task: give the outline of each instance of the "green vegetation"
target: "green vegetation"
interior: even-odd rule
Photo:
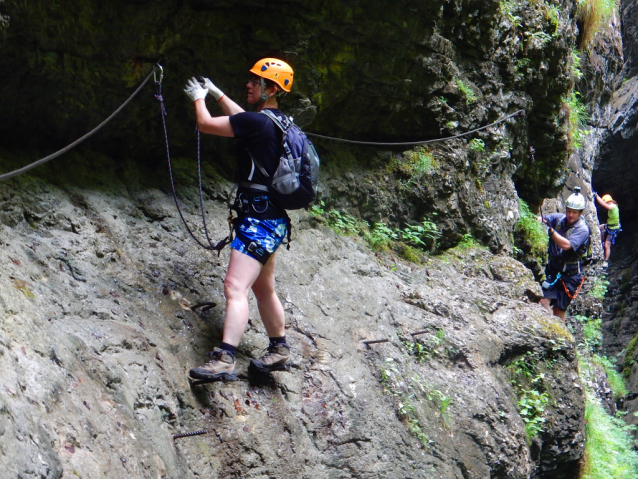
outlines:
[[[610,283],[606,280],[606,276],[595,276],[594,282],[590,291],[589,295],[595,298],[602,299],[604,298],[607,291],[607,288]]]
[[[636,427],[626,425],[620,417],[614,417],[608,414],[588,386],[602,369],[606,374],[614,399],[621,399],[628,393],[622,375],[617,372],[615,363],[609,358],[592,353],[602,340],[601,320],[597,318],[589,318],[582,316],[575,317],[583,326],[583,343],[579,344],[578,360],[580,373],[585,389],[586,396],[585,423],[585,449],[581,479],[635,479],[638,468],[638,455],[634,449],[635,442],[632,438],[632,432]],[[628,350],[635,347],[637,336],[629,346]]]
[[[509,0],[502,0],[499,4],[500,10],[503,17],[507,19],[512,26],[516,28],[522,28],[522,17],[515,15],[514,12],[517,6],[515,3]]]
[[[414,357],[417,363],[424,362],[432,358],[443,356],[442,346],[446,339],[444,329],[438,329],[435,334],[423,334],[413,340],[408,339],[398,334],[398,336],[403,346],[409,354]]]
[[[549,395],[545,392],[541,392],[534,390],[524,390],[523,394],[518,403],[519,413],[525,424],[527,437],[530,438],[537,436],[543,429],[545,422],[545,416],[544,418],[545,409],[549,401]]]
[[[461,79],[457,78],[456,83],[458,89],[464,96],[468,105],[475,102],[478,99],[475,93],[471,87]]]
[[[420,176],[432,170],[436,163],[432,154],[423,147],[419,146],[403,154],[408,159],[407,163],[411,174],[414,175]]]
[[[546,257],[547,245],[547,235],[544,226],[536,219],[536,215],[532,213],[525,200],[519,199],[519,219],[514,227],[521,235],[530,248],[530,253],[535,257],[539,259],[539,262],[544,262]]]
[[[524,36],[528,38],[530,41],[539,43],[541,47],[542,46],[551,41],[552,37],[544,31],[539,31],[535,32],[524,32]]]
[[[418,186],[423,180],[424,176],[431,173],[437,169],[439,165],[431,152],[422,146],[418,146],[412,150],[404,152],[401,159],[395,158],[388,166],[388,170],[397,172],[402,177],[407,179],[400,180],[400,183],[403,188],[409,188],[413,186]]]
[[[517,60],[516,67],[519,73],[523,73],[521,72],[526,69],[530,63],[531,60],[528,58],[523,58],[521,59]]]
[[[618,8],[617,0],[579,0],[577,14],[583,25],[582,30],[581,42],[580,47],[586,49],[590,46],[597,32],[606,26]]]
[[[403,228],[391,228],[382,222],[374,223],[372,229],[366,221],[336,210],[325,211],[325,203],[321,201],[310,209],[312,216],[324,218],[329,227],[334,230],[337,234],[347,236],[362,236],[373,249],[379,250],[392,249],[398,252],[406,259],[417,263],[421,262],[420,257],[421,253],[435,251],[436,243],[441,234],[435,222],[425,219],[420,224],[412,225],[408,224]]]
[[[387,248],[391,243],[399,239],[399,234],[397,231],[390,228],[383,222],[376,222],[369,231],[366,237],[367,241],[369,242],[373,249],[380,250]]]
[[[426,251],[433,251],[436,246],[436,240],[441,234],[438,229],[436,224],[428,220],[424,220],[420,225],[408,225],[403,229],[398,229],[396,230],[402,240],[409,244],[417,247]]]
[[[638,343],[638,334],[636,334],[629,343],[625,351],[624,356],[622,375],[625,377],[629,377],[631,373],[631,370],[636,361],[635,360],[636,347]]]
[[[475,138],[470,141],[470,149],[473,151],[481,152],[485,150],[485,143],[483,140]]]
[[[585,107],[580,98],[581,96],[579,92],[572,90],[568,96],[561,99],[568,108],[569,112],[568,127],[567,132],[573,147],[579,149],[582,145],[582,139],[587,133],[585,129],[586,122],[589,118]]]
[[[608,382],[613,393],[613,399],[618,400],[625,397],[629,393],[622,376],[616,369],[615,363],[610,359],[605,356],[593,355],[592,359],[595,364],[603,368],[607,376]]]
[[[336,210],[332,210],[327,213],[327,221],[329,226],[336,232],[341,235],[358,236],[361,232],[361,222],[354,217]]]
[[[560,16],[561,10],[558,6],[552,5],[544,4],[546,8],[545,7],[544,14],[545,12],[545,17],[554,28],[554,32],[552,33],[552,37],[555,38],[559,35],[560,20]]]
[[[610,416],[604,409],[598,400],[591,393],[587,393],[586,402],[585,421],[586,441],[583,467],[581,479],[635,479],[638,468],[638,455],[633,449],[634,442],[631,438],[631,432],[635,427],[625,425],[622,419]]]
[[[325,213],[324,206],[325,208],[325,204],[321,199],[320,201],[312,206],[309,211],[311,215],[315,216],[315,217],[323,215]]]
[[[546,390],[543,381],[546,374],[539,372],[538,368],[539,359],[536,353],[529,352],[511,362],[507,367],[510,377],[510,382],[514,388],[519,398],[517,405],[519,413],[525,424],[528,441],[542,432],[545,422],[545,410],[550,401],[550,396]]]
[[[469,234],[464,234],[461,240],[455,247],[463,251],[472,248],[481,248],[488,249],[474,238],[472,234],[468,233]]]
[[[592,318],[580,315],[576,315],[574,319],[582,324],[582,338],[584,342],[584,346],[586,346],[589,351],[595,351],[602,343],[602,318]]]

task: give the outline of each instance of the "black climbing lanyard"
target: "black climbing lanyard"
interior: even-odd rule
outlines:
[[[192,238],[203,248],[207,250],[216,251],[220,254],[222,249],[232,241],[233,229],[232,206],[228,217],[230,231],[228,236],[214,244],[209,235],[206,220],[203,201],[203,196],[201,166],[200,137],[199,129],[197,129],[197,155],[198,181],[201,213],[205,237],[209,245],[205,244],[196,237],[188,225],[180,207],[175,187],[172,168],[166,122],[165,118],[167,114],[162,96],[161,85],[163,77],[163,72],[160,72],[159,80],[155,77],[155,84],[156,92],[155,97],[159,102],[166,146],[169,174],[173,197],[180,217],[186,229]]]

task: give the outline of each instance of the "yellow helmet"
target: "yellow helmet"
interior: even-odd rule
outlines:
[[[613,199],[610,194],[606,194],[601,198],[603,200],[601,201],[607,202],[605,203],[613,201]]]
[[[292,68],[284,61],[274,58],[265,58],[258,61],[252,68],[250,72],[258,76],[272,81],[278,85],[283,91],[290,92],[293,81],[293,77],[294,73]]]

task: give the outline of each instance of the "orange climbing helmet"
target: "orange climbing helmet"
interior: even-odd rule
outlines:
[[[270,80],[277,84],[280,88],[286,92],[290,92],[293,81],[294,70],[285,62],[275,58],[265,58],[260,60],[254,65],[250,71],[253,74],[265,79]]]
[[[607,203],[613,201],[613,199],[610,194],[605,194],[602,198],[601,197],[602,201]]]

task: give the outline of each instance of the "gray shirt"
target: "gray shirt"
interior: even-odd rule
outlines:
[[[581,217],[574,225],[568,227],[566,224],[566,215],[561,213],[553,213],[544,217],[551,227],[555,229],[558,234],[568,239],[572,247],[572,250],[564,250],[557,245],[551,238],[549,239],[548,252],[551,259],[566,262],[578,261],[581,257],[577,252],[587,241],[590,235],[589,227]]]

